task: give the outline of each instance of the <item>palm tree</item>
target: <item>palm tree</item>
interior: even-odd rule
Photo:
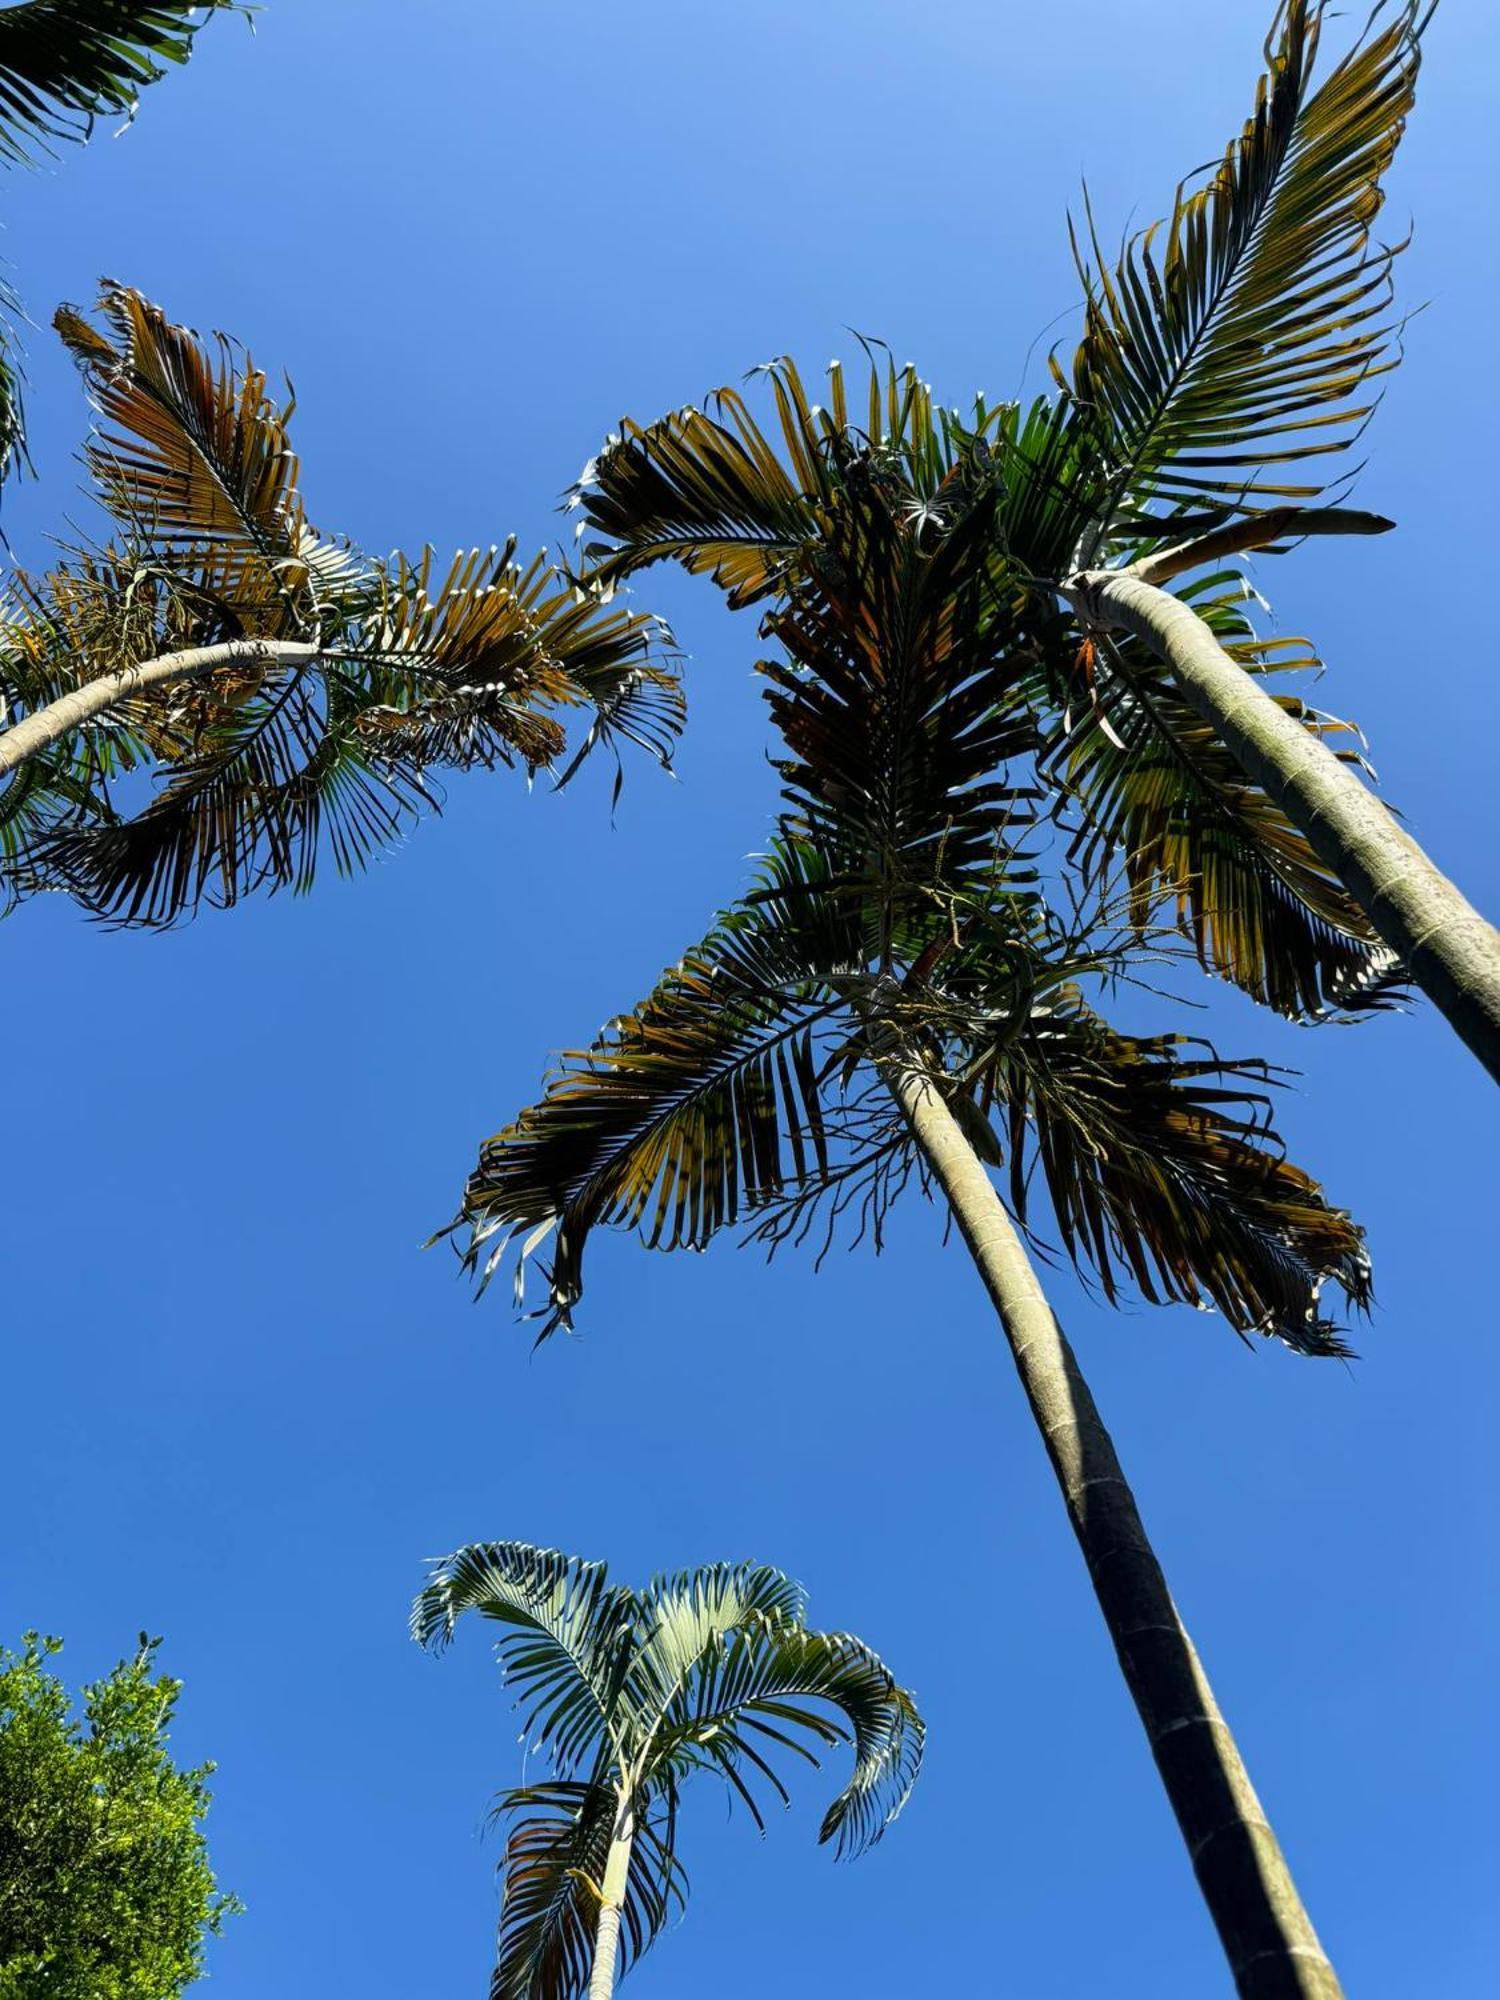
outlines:
[[[135,116],[140,88],[164,76],[163,63],[183,64],[191,54],[195,38],[210,14],[244,6],[237,0],[29,0],[0,10],[0,161],[21,166],[52,156],[55,140],[87,141],[98,117]],[[0,286],[0,477],[26,449],[13,341],[4,309],[15,310],[15,299]]]
[[[1328,725],[1286,713],[1164,583],[1240,550],[1272,548],[1310,533],[1379,532],[1389,521],[1310,505],[1321,495],[1320,461],[1351,443],[1372,411],[1371,383],[1396,364],[1389,310],[1394,249],[1372,241],[1382,184],[1414,100],[1427,0],[1377,9],[1366,34],[1316,88],[1313,73],[1324,13],[1322,0],[1287,0],[1278,15],[1253,116],[1202,185],[1177,194],[1171,218],[1129,241],[1111,273],[1094,235],[1079,261],[1087,292],[1086,328],[1070,376],[1055,368],[1076,464],[1068,561],[1049,570],[1090,639],[1123,631],[1166,668],[1179,716],[1177,750],[1196,739],[1241,787],[1247,780],[1304,834],[1314,853],[1492,1073],[1500,1078],[1500,937],[1321,739]],[[1138,659],[1112,646],[1106,651],[1137,750],[1160,730],[1142,717]],[[1095,785],[1118,830],[1134,775]]]
[[[592,513],[639,562],[668,553],[716,576],[737,603],[771,600],[762,630],[782,651],[760,667],[780,739],[784,809],[756,886],[591,1049],[566,1055],[540,1101],[484,1145],[455,1225],[482,1286],[519,1239],[521,1263],[554,1231],[545,1334],[571,1323],[588,1236],[600,1224],[636,1229],[654,1248],[703,1248],[719,1229],[745,1219],[770,1244],[826,1233],[844,1216],[879,1243],[885,1210],[911,1177],[940,1189],[994,1304],[1044,1440],[1102,1610],[1242,1994],[1326,1996],[1339,1991],[1169,1593],[1111,1443],[1022,1245],[1038,1182],[1044,1183],[1058,1239],[1113,1298],[1130,1281],[1148,1298],[1215,1306],[1239,1333],[1272,1335],[1308,1355],[1348,1353],[1318,1299],[1330,1280],[1362,1307],[1369,1278],[1360,1232],[1281,1151],[1270,1124],[1264,1065],[1227,1061],[1177,1035],[1138,1037],[1111,1029],[1089,995],[1140,962],[1132,926],[1052,913],[1025,852],[1032,801],[1003,774],[1036,743],[1015,679],[1030,644],[1030,592],[1010,586],[992,558],[1005,491],[990,453],[938,412],[910,374],[872,370],[867,412],[857,428],[839,377],[829,411],[809,410],[792,369],[772,370],[790,465],[783,465],[735,396],[721,398],[717,420],[685,412],[645,450],[625,440],[596,469]],[[1327,974],[1366,970],[1356,940]],[[1006,1171],[1006,1205],[985,1169]]]
[[[1253,118],[1201,185],[1180,189],[1169,221],[1135,238],[1111,271],[1092,229],[1077,249],[1087,297],[1085,336],[1057,398],[939,415],[998,488],[991,529],[996,588],[1015,602],[1011,699],[1031,706],[1042,730],[1046,773],[1081,809],[1080,858],[1108,871],[1122,854],[1139,916],[1174,902],[1205,963],[1288,1015],[1314,1015],[1367,987],[1378,1001],[1398,975],[1420,984],[1491,1070],[1500,1075],[1500,937],[1415,846],[1360,778],[1357,732],[1291,696],[1268,693],[1268,674],[1319,663],[1305,640],[1259,640],[1245,618],[1246,583],[1224,560],[1317,535],[1384,532],[1389,520],[1322,499],[1317,469],[1359,435],[1396,352],[1389,311],[1394,250],[1373,242],[1383,182],[1414,99],[1424,15],[1416,3],[1378,8],[1366,37],[1313,88],[1321,0],[1289,0],[1279,11]],[[818,540],[821,449],[792,375],[779,381],[785,464],[735,397],[626,430],[601,453],[575,498],[604,537],[598,575],[616,581],[665,556],[718,574],[737,602],[754,599],[768,574],[789,575]],[[902,372],[904,394],[929,402],[915,371]],[[1161,586],[1200,570],[1179,595]]]
[[[436,767],[550,766],[564,754],[569,714],[589,717],[578,757],[599,742],[633,741],[667,762],[681,718],[680,688],[655,620],[601,606],[541,558],[521,565],[512,542],[436,564],[432,551],[378,561],[316,532],[305,517],[289,430],[292,407],[269,397],[264,374],[225,339],[208,345],[131,290],[108,285],[101,302],[105,332],[68,307],[56,324],[81,367],[103,421],[86,460],[116,533],[104,547],[74,551],[43,577],[14,574],[0,618],[0,815],[0,888],[66,888],[92,912],[118,923],[167,924],[207,902],[227,906],[258,886],[308,888],[320,851],[348,873],[393,839],[413,813],[438,803],[428,775]],[[147,768],[163,781],[151,796],[140,781]]]
[[[801,1589],[773,1568],[720,1564],[653,1580],[643,1592],[608,1583],[606,1567],[514,1541],[471,1545],[437,1562],[412,1611],[412,1634],[426,1648],[445,1646],[461,1613],[471,1609],[501,1626],[498,1660],[523,1716],[523,1739],[552,1759],[554,1778],[501,1792],[495,1812],[509,1818],[497,1963],[489,1991],[496,2000],[609,2000],[617,1974],[639,1959],[686,1897],[686,1874],[677,1855],[677,1813],[683,1784],[700,1772],[720,1775],[764,1832],[757,1788],[787,1803],[790,1796],[770,1760],[782,1752],[817,1765],[819,1750],[847,1741],[854,1746],[855,1772],[825,1814],[819,1837],[843,1856],[877,1842],[905,1804],[921,1765],[924,1727],[911,1696],[857,1637],[809,1630]]]

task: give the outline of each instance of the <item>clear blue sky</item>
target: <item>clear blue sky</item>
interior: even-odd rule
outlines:
[[[60,1631],[74,1676],[100,1671],[148,1626],[187,1685],[177,1748],[220,1760],[211,1842],[221,1876],[250,1906],[210,1962],[221,2000],[436,2000],[484,1992],[495,1916],[486,1799],[519,1773],[515,1733],[479,1627],[436,1663],[404,1637],[423,1557],[478,1537],[523,1537],[610,1559],[624,1577],[728,1555],[772,1560],[806,1582],[816,1620],[859,1630],[919,1692],[932,1725],[929,1769],[904,1821],[870,1858],[839,1869],[812,1842],[831,1774],[765,1842],[707,1791],[684,1825],[693,1906],[634,1980],[658,2000],[1003,1992],[1022,2000],[1200,2000],[1228,1982],[1009,1365],[971,1273],[918,1201],[885,1255],[764,1264],[726,1239],[704,1258],[665,1259],[601,1238],[579,1337],[533,1356],[502,1295],[472,1306],[446,1255],[416,1247],[451,1211],[478,1140],[532,1095],[546,1057],[636,998],[741,881],[771,806],[750,624],[669,576],[644,592],[691,648],[692,723],[675,786],[635,769],[612,831],[604,776],[561,800],[503,777],[456,786],[449,811],[368,876],[149,938],[98,933],[62,902],[32,904],[4,926],[5,1557],[0,1632]],[[859,326],[912,356],[948,400],[1015,391],[1033,338],[1076,300],[1062,218],[1085,172],[1109,225],[1159,212],[1178,174],[1214,153],[1246,108],[1271,1],[764,0],[749,10],[670,0],[513,6],[482,0],[266,0],[257,33],[215,22],[192,68],[148,96],[134,131],[7,186],[7,251],[37,321],[109,273],[292,373],[311,518],[376,548],[555,536],[554,499],[622,411],[647,419],[785,349],[816,373]],[[1331,1953],[1360,2000],[1464,2000],[1500,1985],[1495,1825],[1495,1095],[1470,1057],[1426,1013],[1351,1030],[1294,1032],[1204,984],[1220,1044],[1302,1067],[1283,1117],[1296,1151],[1369,1226],[1379,1298],[1354,1371],[1241,1347],[1219,1322],[1184,1310],[1112,1313],[1054,1285],[1183,1607]],[[1361,498],[1401,519],[1387,542],[1311,550],[1262,573],[1287,630],[1311,629],[1333,665],[1319,697],[1365,724],[1389,795],[1478,901],[1500,906],[1494,823],[1493,557],[1496,16],[1473,0],[1442,7],[1390,214],[1418,225],[1400,284],[1421,314],[1370,444]],[[83,401],[48,331],[30,336],[38,484],[10,490],[5,525],[26,549],[73,512]]]

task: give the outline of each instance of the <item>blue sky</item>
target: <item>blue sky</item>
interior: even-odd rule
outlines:
[[[900,1216],[887,1254],[764,1263],[725,1240],[704,1258],[665,1259],[601,1238],[578,1336],[533,1356],[502,1295],[472,1306],[446,1254],[416,1247],[451,1212],[478,1140],[532,1095],[547,1057],[635,999],[742,880],[772,803],[749,622],[668,575],[641,590],[689,646],[692,720],[675,785],[635,768],[612,829],[603,773],[562,800],[503,776],[454,786],[448,812],[365,878],[215,916],[166,938],[103,934],[49,900],[5,924],[4,1300],[8,1347],[1,1633],[60,1631],[75,1678],[102,1670],[148,1626],[187,1685],[176,1745],[220,1762],[210,1833],[219,1874],[250,1906],[210,1959],[216,1995],[414,2000],[485,1991],[495,1912],[486,1799],[520,1771],[514,1728],[478,1627],[435,1663],[404,1637],[424,1555],[508,1535],[608,1558],[624,1578],[722,1556],[768,1559],[804,1580],[815,1621],[859,1630],[919,1693],[932,1726],[928,1770],[907,1815],[873,1856],[836,1868],[812,1838],[835,1775],[816,1776],[764,1844],[709,1791],[683,1829],[694,1902],[632,1982],[664,1999],[982,1991],[1029,2000],[1197,2000],[1228,1982],[1007,1360],[970,1269],[919,1200]],[[310,516],[376,549],[555,537],[554,499],[622,411],[647,419],[784,350],[814,375],[859,326],[913,358],[949,402],[1016,391],[1034,338],[1076,302],[1062,218],[1085,173],[1107,226],[1160,212],[1178,175],[1215,152],[1247,106],[1270,0],[997,7],[979,0],[771,0],[734,12],[668,0],[521,8],[464,0],[267,0],[256,34],[214,23],[191,70],[149,95],[134,130],[8,186],[7,251],[33,314],[31,407],[40,482],[9,491],[6,528],[29,551],[73,514],[84,405],[45,319],[106,274],[142,287],[182,320],[232,329],[292,379]],[[1467,2000],[1500,1976],[1495,1898],[1494,1096],[1477,1066],[1425,1011],[1354,1030],[1292,1031],[1205,982],[1194,1027],[1304,1071],[1281,1111],[1294,1150],[1369,1227],[1379,1298],[1354,1370],[1241,1347],[1219,1322],[1181,1309],[1113,1313],[1052,1282],[1181,1604],[1332,1957],[1362,2000]],[[1390,209],[1418,226],[1400,281],[1414,319],[1359,489],[1401,532],[1262,566],[1284,629],[1313,631],[1332,666],[1318,698],[1365,725],[1389,796],[1478,902],[1500,907],[1492,813],[1496,701],[1487,621],[1497,255],[1487,204],[1500,26],[1475,0],[1447,0]]]

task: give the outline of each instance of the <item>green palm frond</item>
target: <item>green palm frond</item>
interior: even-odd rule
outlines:
[[[1035,1012],[1022,1030],[967,1080],[982,1111],[993,1112],[1006,1138],[1011,1208],[1024,1223],[1029,1212],[1033,1171],[1038,1169],[1064,1249],[1097,1272],[1107,1298],[1114,1300],[1126,1275],[1148,1301],[1212,1302],[1240,1334],[1267,1333],[1309,1354],[1338,1355],[1349,1352],[1319,1305],[1322,1288],[1332,1280],[1359,1310],[1370,1303],[1369,1264],[1362,1233],[1346,1212],[1331,1205],[1316,1182],[1285,1158],[1270,1122],[1269,1089],[1276,1077],[1262,1062],[1230,1062],[1183,1036],[1130,1037],[1110,1029],[1074,992]]]
[[[490,1985],[490,2000],[582,2000],[589,1984],[598,1915],[594,1885],[602,1880],[620,1801],[612,1785],[556,1782],[507,1791],[497,1800],[496,1813],[512,1817],[505,1847],[501,1914],[497,1961]],[[619,1973],[623,1976],[687,1903],[687,1876],[673,1849],[669,1817],[653,1818],[649,1804],[640,1805],[621,1917]]]
[[[729,913],[631,1015],[620,1018],[591,1050],[566,1053],[542,1100],[484,1144],[455,1227],[470,1226],[465,1262],[487,1282],[516,1232],[557,1230],[549,1280],[553,1313],[544,1331],[567,1325],[580,1291],[586,1237],[599,1225],[638,1229],[651,1248],[703,1247],[717,1231],[781,1196],[788,1187],[827,1170],[830,1119],[820,1070],[823,1028],[841,1008],[826,980],[839,975],[840,962],[809,962],[804,939],[787,944],[759,914],[744,910]],[[834,922],[834,948],[857,949]]]
[[[1179,693],[1167,668],[1139,641],[1101,638],[1091,642],[1089,684],[1065,688],[1043,767],[1082,819],[1070,856],[1088,881],[1102,882],[1123,856],[1133,919],[1143,929],[1168,902],[1204,965],[1283,1014],[1299,1019],[1389,1006],[1402,990],[1399,970],[1357,904],[1286,813],[1241,771],[1214,731]],[[1258,638],[1244,615],[1245,593],[1237,578],[1224,574],[1204,578],[1179,592],[1248,672],[1263,675],[1318,666],[1303,640]],[[1271,697],[1315,736],[1348,742],[1357,732],[1289,694]],[[1335,753],[1358,762],[1353,748]]]
[[[442,1650],[451,1640],[458,1617],[470,1610],[502,1627],[496,1650],[504,1677],[522,1715],[524,1733],[545,1748],[560,1776],[569,1777],[610,1741],[620,1680],[628,1661],[637,1601],[630,1590],[609,1585],[606,1567],[514,1541],[470,1545],[434,1562],[426,1586],[412,1606],[411,1633],[426,1648]]]
[[[245,11],[235,0],[46,0],[31,0],[0,10],[0,158],[27,164],[52,153],[52,140],[86,140],[99,116],[134,115],[140,90],[166,74],[163,64],[184,64],[207,17],[217,11]]]
[[[1315,88],[1312,74],[1326,10],[1321,0],[1285,0],[1266,52],[1268,64],[1250,120],[1200,187],[1179,189],[1171,217],[1131,239],[1112,271],[1095,235],[1076,252],[1087,295],[1086,327],[1070,376],[1056,375],[1078,409],[1105,476],[1097,529],[1108,535],[1118,510],[1163,505],[1253,510],[1277,499],[1311,497],[1322,490],[1319,462],[1345,448],[1370,412],[1375,380],[1392,366],[1391,249],[1371,237],[1383,201],[1382,185],[1413,101],[1419,60],[1419,5],[1379,6],[1361,40]]]
[[[790,1796],[769,1759],[780,1748],[817,1764],[818,1750],[846,1740],[853,1742],[854,1772],[825,1814],[818,1834],[844,1857],[877,1843],[906,1804],[921,1765],[926,1731],[911,1694],[897,1685],[877,1655],[851,1634],[814,1632],[799,1623],[759,1618],[707,1636],[692,1676],[659,1724],[652,1754],[673,1771],[718,1770],[764,1831],[756,1786],[763,1781],[782,1805]]]

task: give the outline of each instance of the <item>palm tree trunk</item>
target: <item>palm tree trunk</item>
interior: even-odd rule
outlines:
[[[1087,622],[1099,628],[1123,628],[1141,639],[1171,668],[1180,689],[1245,770],[1301,829],[1320,858],[1339,876],[1378,932],[1490,1072],[1500,1081],[1500,935],[1434,865],[1374,795],[1319,739],[1281,709],[1259,683],[1220,646],[1207,625],[1176,596],[1129,572],[1097,571],[1074,577],[1063,593]]]
[[[626,1896],[630,1858],[634,1835],[633,1811],[628,1803],[622,1806],[609,1849],[596,1934],[595,1952],[587,2000],[613,2000],[621,1912]]]
[[[0,775],[10,772],[47,747],[107,710],[152,688],[204,675],[223,667],[253,667],[275,662],[298,663],[313,660],[320,649],[313,643],[242,639],[165,655],[91,680],[28,716],[0,736]]]
[[[1050,1309],[1007,1210],[929,1073],[907,1061],[887,1060],[883,1073],[933,1174],[942,1188],[1004,1328],[1031,1410],[1039,1426],[1099,1603],[1242,2000],[1341,2000],[1342,1988],[1322,1948],[1171,1596],[1112,1445],[1069,1345]]]

